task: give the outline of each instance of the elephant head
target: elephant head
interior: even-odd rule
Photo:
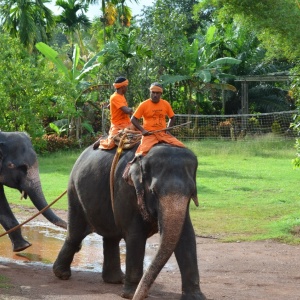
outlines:
[[[37,209],[40,210],[47,206],[47,204],[42,189],[39,174],[37,156],[34,150],[30,139],[27,134],[20,132],[0,132],[0,185],[1,189],[0,196],[0,219],[1,223],[6,230],[13,227],[18,224],[9,207],[4,193],[3,186],[7,186],[11,188],[18,189],[24,198],[28,196]],[[60,219],[51,209],[47,209],[43,214],[50,222],[60,227],[67,228],[66,222]],[[16,240],[15,243],[19,243]],[[11,234],[10,237],[12,239]]]
[[[152,148],[148,154],[142,158],[136,158],[127,171],[127,176],[123,176],[127,182],[135,187],[137,197],[138,205],[144,219],[151,219],[154,215],[158,220],[159,229],[161,237],[161,241],[159,249],[156,256],[147,270],[144,274],[138,286],[133,299],[143,299],[146,297],[148,290],[162,268],[173,253],[180,238],[183,225],[187,216],[190,199],[193,199],[198,207],[196,183],[197,158],[189,149],[159,145]]]

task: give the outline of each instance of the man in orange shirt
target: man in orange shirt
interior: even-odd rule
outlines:
[[[150,87],[150,98],[141,103],[131,118],[131,122],[136,128],[140,130],[143,136],[140,145],[136,151],[136,156],[141,155],[146,155],[153,146],[158,143],[162,142],[170,144],[174,146],[185,147],[184,144],[177,139],[167,131],[163,131],[151,133],[151,131],[160,130],[164,129],[167,127],[172,127],[175,121],[175,115],[171,106],[166,100],[160,99],[163,92],[162,84],[161,86],[159,83],[152,83]],[[143,126],[140,125],[139,120],[141,118],[143,118]],[[167,125],[166,121],[166,117],[170,118]]]
[[[124,96],[127,90],[128,84],[129,83],[127,79],[123,77],[118,77],[115,81],[113,85],[116,90],[111,96],[109,106],[110,110],[110,114],[111,124],[108,137],[105,139],[100,139],[96,142],[94,144],[93,148],[96,149],[98,148],[103,149],[113,149],[116,145],[114,141],[113,137],[118,134],[119,130],[126,128],[130,129],[134,129],[129,117],[133,114],[133,109],[128,107],[128,105],[125,96]]]

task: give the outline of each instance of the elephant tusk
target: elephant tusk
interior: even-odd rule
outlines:
[[[23,190],[21,194],[20,200],[23,200],[24,198],[25,192]]]
[[[199,206],[199,204],[197,195],[198,194],[194,195],[193,194],[192,199],[197,207]]]

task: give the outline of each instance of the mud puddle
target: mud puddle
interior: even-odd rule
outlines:
[[[33,245],[23,251],[17,253],[13,252],[11,242],[7,235],[0,238],[0,261],[11,261],[19,263],[44,264],[53,264],[63,244],[66,234],[66,230],[63,229],[50,224],[38,221],[32,221],[22,227],[22,233],[25,239]],[[91,234],[84,239],[81,251],[75,254],[71,267],[75,269],[83,269],[98,272],[102,272],[103,250],[102,237],[96,234]],[[151,242],[151,237],[146,245],[146,253],[144,261],[144,267],[147,268],[155,255],[159,245],[156,243]],[[122,265],[122,270],[125,271],[125,265],[126,253],[124,240],[122,240],[120,244],[121,261]],[[167,264],[164,268],[173,269],[171,265]],[[0,233],[4,232],[2,228],[0,228]]]

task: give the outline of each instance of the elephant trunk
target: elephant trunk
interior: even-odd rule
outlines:
[[[139,300],[147,298],[148,291],[154,281],[161,270],[167,262],[171,256],[174,251],[179,240],[185,219],[189,201],[190,199],[185,196],[181,196],[177,194],[178,195],[171,195],[165,196],[159,199],[160,206],[159,210],[160,214],[159,217],[161,238],[160,239],[160,246],[156,255],[151,264],[147,270],[144,274],[140,282],[134,295],[133,300]]]
[[[42,189],[39,175],[38,171],[37,162],[36,165],[28,170],[27,177],[22,188],[28,195],[34,205],[39,211],[46,207],[48,204],[44,196]],[[45,218],[52,223],[57,226],[67,229],[67,223],[56,215],[49,207],[47,210],[46,210],[42,213]]]

